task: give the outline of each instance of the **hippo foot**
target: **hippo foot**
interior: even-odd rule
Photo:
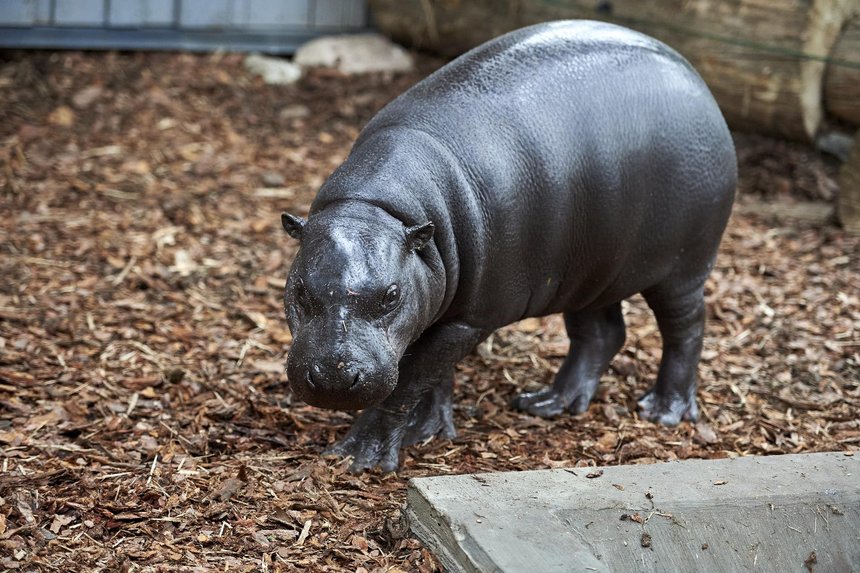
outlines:
[[[352,459],[349,469],[350,473],[360,473],[366,469],[378,467],[384,472],[396,471],[399,464],[399,451],[402,446],[408,446],[436,436],[451,439],[457,436],[453,421],[453,409],[450,387],[440,386],[427,392],[405,418],[400,414],[385,409],[381,406],[367,409],[359,415],[345,438],[328,449],[324,453]]]
[[[456,437],[456,431],[453,420],[453,408],[451,391],[443,386],[438,386],[429,391],[412,411],[409,416],[403,440],[403,445],[407,446],[415,444],[437,436],[447,439],[452,439]]]
[[[579,388],[573,393],[557,391],[554,386],[535,392],[521,394],[511,402],[514,408],[542,418],[551,418],[562,414],[566,411],[576,414],[584,413],[588,408],[594,393],[594,389],[584,388]]]
[[[325,450],[324,454],[351,459],[349,469],[350,473],[356,474],[378,466],[382,472],[388,472],[395,471],[399,464],[399,451],[402,444],[406,424],[402,423],[398,424],[392,420],[391,414],[376,408],[369,408],[360,414],[344,439]]]
[[[641,418],[667,426],[675,426],[683,420],[695,422],[698,418],[698,408],[694,394],[687,397],[676,395],[666,395],[658,394],[653,387],[638,402]]]

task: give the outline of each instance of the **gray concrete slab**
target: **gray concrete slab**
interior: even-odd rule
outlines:
[[[820,453],[720,460],[696,460],[646,465],[415,478],[409,484],[407,509],[414,533],[437,555],[449,572],[545,573],[587,571],[721,571],[837,572],[860,571],[860,455],[848,456],[842,453]]]

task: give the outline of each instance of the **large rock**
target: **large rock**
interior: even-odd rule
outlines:
[[[247,56],[244,62],[245,67],[249,72],[260,75],[266,84],[281,85],[285,85],[295,83],[301,76],[301,67],[289,61],[279,58],[263,56],[259,54],[252,54]]]
[[[359,74],[373,72],[404,72],[413,69],[413,60],[406,50],[378,34],[359,34],[322,37],[313,40],[301,46],[295,54],[294,62],[302,66],[315,67],[333,67],[346,74]]]
[[[576,571],[627,572],[697,571],[706,573],[745,571],[860,571],[860,454],[817,453],[718,460],[691,460],[675,463],[415,478],[409,483],[407,512],[413,531],[441,559],[446,571],[514,573],[524,571],[548,573]]]

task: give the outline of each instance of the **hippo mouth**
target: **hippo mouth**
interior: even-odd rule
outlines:
[[[290,387],[295,395],[307,404],[325,409],[340,410],[360,410],[380,403],[391,394],[397,383],[397,368],[369,368],[346,364],[342,361],[332,364],[318,363],[300,364],[298,360],[292,360],[292,354],[288,363],[288,378]]]

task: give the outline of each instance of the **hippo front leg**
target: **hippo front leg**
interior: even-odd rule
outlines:
[[[395,471],[399,464],[399,451],[401,447],[438,435],[450,438],[454,436],[452,401],[454,366],[475,347],[486,334],[463,323],[447,323],[434,326],[424,332],[418,340],[408,348],[398,367],[399,377],[395,391],[381,403],[362,411],[356,419],[345,438],[328,449],[325,453],[352,458],[350,471],[356,473],[377,466],[384,471]]]

